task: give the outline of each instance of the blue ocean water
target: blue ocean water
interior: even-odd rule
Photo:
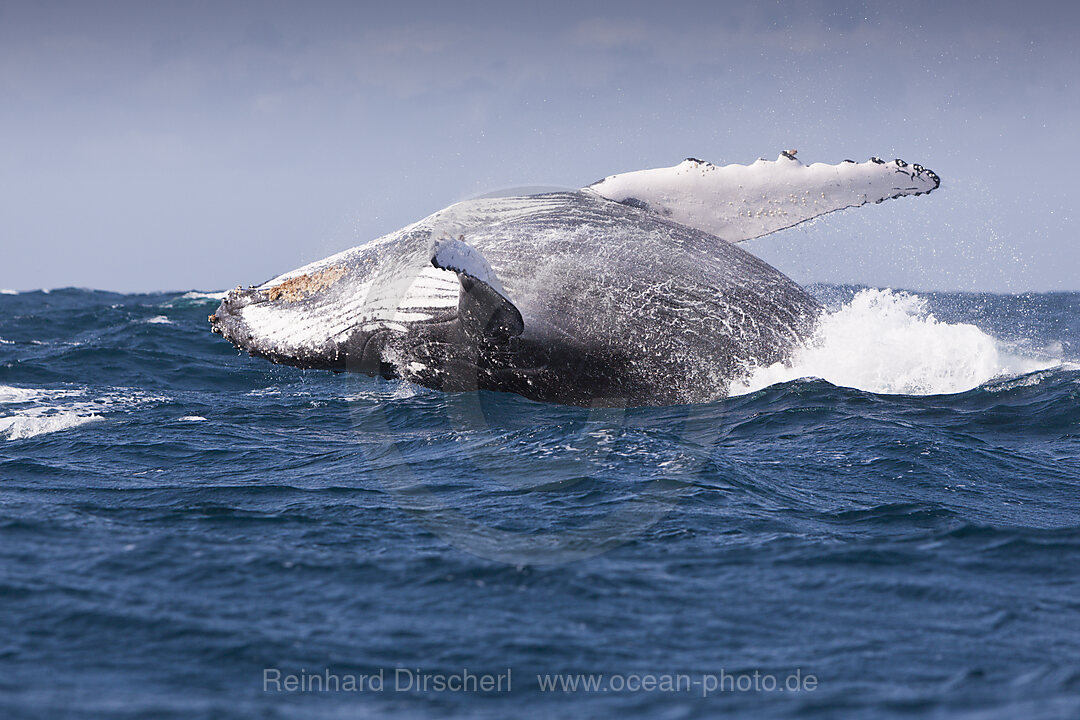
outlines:
[[[592,410],[541,404],[502,394],[445,395],[378,379],[290,369],[247,358],[207,330],[216,299],[195,293],[125,295],[72,289],[0,295],[0,712],[3,718],[592,717],[858,717],[1063,718],[1080,716],[1080,371],[1080,294],[902,294],[820,285],[831,312],[819,343],[791,368],[762,369],[735,397],[694,407]],[[418,688],[421,676],[469,676],[508,676],[498,690]],[[596,689],[540,686],[558,672],[564,684],[589,674]],[[308,684],[304,691],[273,683],[290,676]],[[340,683],[335,691],[314,688],[314,676]],[[340,689],[362,675],[360,691]]]

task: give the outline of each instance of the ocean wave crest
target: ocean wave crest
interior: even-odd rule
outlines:
[[[839,309],[825,313],[812,337],[788,363],[778,363],[753,369],[746,380],[734,383],[729,391],[732,396],[747,394],[775,384],[809,377],[820,378],[834,385],[884,394],[927,395],[959,393],[976,388],[995,378],[1022,375],[1059,366],[1061,361],[1026,357],[1013,353],[1001,342],[972,324],[942,322],[928,311],[927,301],[913,293],[865,288]]]
[[[94,392],[89,388],[43,388],[0,385],[0,440],[23,440],[72,428],[106,419],[105,413],[118,410],[127,410],[147,403],[164,401],[168,398],[128,388],[111,388],[106,393]]]

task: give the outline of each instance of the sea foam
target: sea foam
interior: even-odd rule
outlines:
[[[835,385],[886,394],[928,395],[957,393],[973,389],[996,377],[1020,375],[1057,366],[1059,362],[1026,358],[1012,353],[993,337],[971,324],[941,322],[927,310],[926,301],[917,295],[889,290],[867,289],[859,292],[845,305],[824,315],[811,339],[795,354],[790,363],[779,363],[754,369],[745,381],[733,383],[729,394],[742,395],[778,383],[809,377],[821,378]]]
[[[103,419],[102,416],[94,414],[84,415],[77,412],[67,412],[48,415],[29,415],[25,414],[7,417],[0,417],[0,438],[11,440],[26,439],[45,434],[67,429]]]
[[[102,413],[131,410],[146,403],[168,401],[167,397],[150,394],[130,388],[109,388],[104,391],[93,391],[89,388],[41,388],[0,385],[0,440],[21,440],[69,429],[93,422],[106,419]]]
[[[84,403],[72,403],[67,399],[82,394],[76,390],[29,388],[0,385],[0,413],[4,413],[0,418],[0,439],[14,440],[25,439],[85,424],[102,418]]]

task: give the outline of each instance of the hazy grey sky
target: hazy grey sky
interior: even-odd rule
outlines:
[[[457,200],[501,188],[542,184],[577,187],[616,172],[670,165],[690,155],[720,163],[749,161],[795,147],[804,162],[896,156],[931,167],[944,178],[940,192],[827,217],[748,245],[798,281],[836,281],[921,289],[1080,289],[1076,192],[1080,3],[874,3],[541,3],[19,2],[0,2],[0,287],[22,289],[71,285],[122,290],[221,288],[254,282],[390,231]]]

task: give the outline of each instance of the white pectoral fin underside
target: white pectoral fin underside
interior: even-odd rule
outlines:
[[[432,250],[431,262],[434,267],[457,273],[461,286],[458,305],[458,318],[466,333],[477,339],[501,341],[520,335],[524,329],[523,318],[486,258],[462,238],[455,239],[447,237],[437,240]]]
[[[819,163],[804,166],[792,153],[783,153],[774,161],[759,160],[751,165],[716,165],[691,158],[673,167],[644,170],[611,176],[583,189],[614,201],[643,208],[674,221],[708,232],[733,243],[763,236],[830,212],[908,195],[919,195],[931,192],[939,186],[941,180],[933,171],[898,159],[886,162],[877,158],[861,163],[847,161],[834,165]]]

